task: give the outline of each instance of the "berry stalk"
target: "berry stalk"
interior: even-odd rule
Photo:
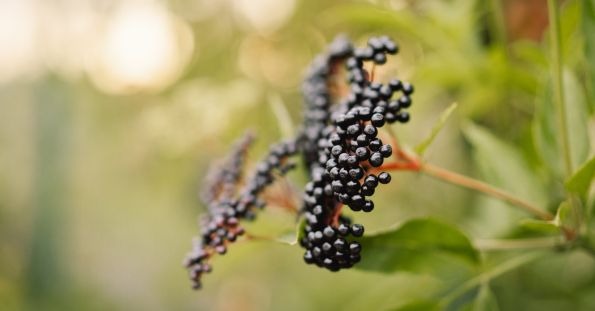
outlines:
[[[554,215],[549,212],[538,207],[503,190],[483,182],[439,167],[429,163],[423,163],[418,156],[405,151],[398,145],[396,136],[389,126],[386,131],[390,137],[391,143],[393,145],[395,162],[387,163],[378,168],[381,170],[400,170],[420,172],[443,181],[477,191],[506,202],[523,209],[541,219],[548,221],[554,219]],[[568,230],[563,229],[568,238]]]
[[[554,216],[549,212],[539,208],[530,203],[507,192],[480,181],[433,165],[425,162],[420,168],[420,172],[424,173],[429,176],[454,184],[481,192],[490,196],[504,201],[521,208],[543,220],[553,220]]]

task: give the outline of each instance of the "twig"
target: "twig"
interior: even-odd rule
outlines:
[[[478,191],[516,206],[524,209],[534,215],[544,220],[550,220],[554,219],[554,215],[533,205],[502,190],[475,179],[438,167],[428,163],[422,163],[418,156],[407,152],[400,148],[397,142],[395,133],[388,126],[387,131],[393,142],[394,156],[397,162],[387,163],[377,170],[400,170],[417,171],[441,180],[454,184]]]
[[[550,220],[554,219],[554,215],[533,205],[502,190],[475,179],[470,178],[427,163],[424,163],[421,167],[420,171],[430,176],[461,186],[478,191],[524,209],[534,215],[544,220]]]

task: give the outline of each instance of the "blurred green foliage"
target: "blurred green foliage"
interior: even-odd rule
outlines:
[[[210,163],[223,155],[232,141],[247,129],[254,129],[259,138],[250,158],[254,160],[287,129],[288,119],[279,124],[279,104],[289,112],[290,123],[299,124],[301,112],[300,82],[307,64],[337,33],[345,33],[361,44],[369,35],[386,34],[399,41],[402,52],[378,72],[380,79],[396,75],[416,85],[411,123],[396,130],[402,143],[413,147],[427,137],[443,111],[454,101],[459,105],[423,155],[427,161],[485,180],[554,213],[567,196],[562,169],[557,114],[552,93],[551,63],[547,28],[541,40],[511,39],[509,1],[440,0],[297,1],[292,15],[280,28],[262,33],[238,21],[230,0],[213,9],[208,1],[169,1],[167,7],[190,25],[197,48],[179,80],[159,91],[116,95],[101,91],[87,76],[71,77],[49,69],[34,79],[15,80],[0,84],[0,310],[419,310],[595,310],[595,255],[578,247],[550,249],[523,265],[510,265],[527,250],[481,251],[480,261],[445,260],[430,247],[421,253],[393,254],[381,248],[364,254],[370,263],[394,255],[390,271],[371,272],[360,269],[332,273],[303,264],[299,247],[268,241],[237,242],[226,256],[217,257],[201,292],[191,291],[181,261],[197,231],[196,217],[204,208],[197,203],[196,190]],[[408,220],[429,216],[441,222],[421,223],[429,244],[448,253],[451,249],[440,236],[446,232],[466,256],[477,256],[471,242],[477,238],[522,238],[536,235],[522,226],[529,216],[498,201],[418,174],[396,174],[391,184],[378,192],[375,213],[354,216],[368,228],[408,228],[420,220]],[[595,2],[591,0],[565,0],[561,5],[562,58],[572,160],[578,173],[569,179],[566,188],[580,197],[578,202],[586,212],[585,245],[595,245],[593,171],[595,136],[595,35]],[[295,215],[272,208],[263,212],[247,230],[263,235],[281,235],[295,227]],[[415,267],[427,263],[437,269],[399,268],[399,257]],[[295,173],[291,178],[300,188],[305,181],[305,173]],[[466,283],[478,277],[492,275],[464,291]],[[187,17],[204,9],[201,19]],[[393,242],[400,242],[398,229]]]

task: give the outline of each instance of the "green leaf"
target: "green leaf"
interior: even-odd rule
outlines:
[[[430,133],[420,144],[415,147],[415,150],[418,155],[422,156],[429,145],[433,142],[437,135],[442,129],[453,111],[457,108],[458,104],[454,102],[447,108],[442,112],[438,120],[433,127]]]
[[[284,233],[278,236],[273,241],[278,242],[282,244],[286,244],[291,246],[296,245],[301,238],[303,238],[304,234],[304,228],[306,224],[306,222],[305,218],[301,218],[299,222],[297,224],[295,230],[292,230]]]
[[[572,220],[570,219],[572,215],[572,208],[569,202],[565,201],[559,205],[554,221],[554,223],[559,227],[572,227]]]
[[[561,7],[560,16],[560,38],[562,63],[571,66],[579,62],[582,55],[582,38],[580,30],[581,26],[581,19],[582,11],[579,1],[568,1]]]
[[[566,188],[570,191],[575,192],[582,197],[585,197],[595,177],[595,156],[585,163],[566,181]]]
[[[471,310],[474,311],[498,311],[499,307],[495,296],[491,290],[488,283],[484,283],[480,288]]]
[[[307,223],[306,219],[303,216],[298,223],[296,229],[296,242],[301,240],[305,235],[305,230],[304,230]]]
[[[389,10],[363,4],[343,4],[345,5],[335,6],[319,14],[319,24],[325,25],[329,29],[338,25],[348,24],[354,27],[362,28],[377,31],[384,29],[389,29],[413,37],[417,41],[437,48],[454,47],[455,43],[449,38],[453,37],[442,27],[437,27],[426,18],[409,10],[400,10],[402,11]],[[419,22],[422,19],[427,22]]]
[[[406,271],[425,272],[432,270],[444,262],[445,257],[457,258],[474,265],[479,262],[478,253],[469,240],[463,233],[453,226],[431,219],[417,219],[409,221],[395,229],[364,237],[359,240],[362,245],[362,261],[354,267],[363,270],[368,270],[382,272]]]
[[[474,162],[481,174],[482,179],[491,184],[503,189],[512,194],[533,203],[538,206],[546,206],[547,196],[543,182],[532,169],[519,150],[514,146],[504,141],[492,134],[486,129],[468,122],[462,129],[463,133],[473,149],[473,156]],[[474,210],[478,217],[470,225],[481,237],[494,236],[506,233],[522,219],[527,215],[523,212],[509,208],[506,203],[487,197],[482,196],[477,204],[481,206]],[[489,222],[479,222],[478,219],[489,219]]]
[[[418,302],[409,303],[403,306],[399,307],[395,309],[389,309],[392,311],[437,311],[442,309],[438,303],[433,301],[416,301]]]
[[[518,194],[531,201],[538,201],[535,203],[545,203],[546,194],[544,192],[542,183],[533,171],[519,150],[514,146],[495,136],[486,129],[472,123],[468,123],[463,128],[463,132],[465,136],[474,149],[474,158],[482,173],[488,178],[490,182],[515,194]]]
[[[590,100],[591,112],[595,111],[595,62],[593,61],[595,58],[595,37],[593,34],[595,27],[595,0],[582,0],[582,8],[581,27],[584,40],[584,65],[585,65],[587,88],[590,96],[586,97]]]
[[[537,151],[546,167],[558,178],[564,176],[563,171],[560,135],[558,120],[559,113],[555,106],[551,80],[547,80],[543,82],[541,94],[538,98],[536,105],[536,112],[533,125],[533,138]],[[574,74],[567,70],[564,73],[564,83],[563,88],[567,118],[567,122],[572,163],[575,165],[582,163],[587,159],[590,147],[588,124],[588,110],[584,92]]]

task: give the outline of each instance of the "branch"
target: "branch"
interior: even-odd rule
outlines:
[[[538,217],[544,220],[550,220],[554,219],[554,215],[533,205],[530,203],[514,196],[502,190],[475,179],[470,178],[427,163],[420,166],[420,172],[424,173],[435,178],[454,184],[481,192],[488,195],[499,199],[521,208]]]
[[[392,146],[394,150],[393,155],[395,162],[387,163],[380,167],[375,169],[375,171],[392,170],[417,171],[441,180],[477,191],[504,201],[521,208],[538,217],[544,220],[554,220],[553,214],[502,190],[478,180],[438,167],[428,163],[422,163],[418,155],[412,153],[405,150],[400,147],[395,133],[388,127],[386,131],[390,138]]]

